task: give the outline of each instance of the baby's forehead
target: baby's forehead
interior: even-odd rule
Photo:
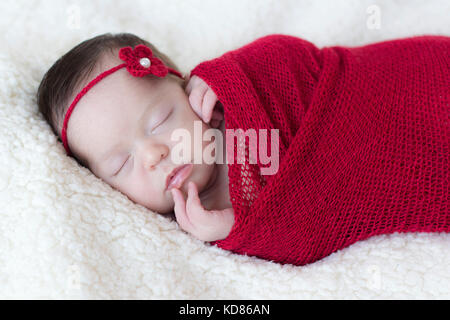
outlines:
[[[95,101],[95,103],[104,100],[114,102],[110,100],[121,100],[125,99],[130,102],[138,100],[142,97],[147,96],[159,88],[159,83],[157,80],[150,77],[134,77],[129,74],[125,68],[123,68],[105,77],[89,90],[79,103],[83,103],[84,101]],[[77,93],[79,92],[90,82],[96,77],[102,73],[120,64],[120,61],[115,60],[113,57],[108,56],[101,59],[98,63],[83,80],[79,83],[74,91],[70,100],[71,102],[75,98]]]

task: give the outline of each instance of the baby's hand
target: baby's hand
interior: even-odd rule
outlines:
[[[213,210],[209,211],[203,208],[199,198],[197,188],[194,182],[190,181],[188,185],[188,192],[187,203],[185,200],[181,191],[175,188],[171,190],[175,204],[174,210],[177,221],[182,229],[200,240],[210,242],[225,239],[230,232],[234,223],[234,212],[233,208],[229,208],[222,210]]]
[[[189,97],[189,101],[194,111],[205,123],[209,123],[211,121],[210,125],[214,128],[220,127],[220,123],[223,119],[223,107],[213,90],[200,78],[194,75],[193,77],[188,80],[188,83],[185,89],[186,92]]]

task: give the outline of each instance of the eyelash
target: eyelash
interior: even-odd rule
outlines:
[[[128,155],[127,159],[126,159],[122,165],[114,175],[115,176],[122,171],[122,169],[128,161],[131,156],[132,155]]]
[[[172,115],[173,111],[172,109],[167,116],[166,116],[164,120],[163,120],[152,129],[152,131],[161,125],[165,122],[166,122],[168,118]],[[128,155],[127,159],[126,159],[122,165],[114,175],[115,176],[119,174],[122,170],[125,165],[128,161],[130,159],[131,155]]]
[[[169,117],[170,117],[173,112],[173,108],[166,117],[158,124],[150,131],[152,132],[161,125],[166,122]]]

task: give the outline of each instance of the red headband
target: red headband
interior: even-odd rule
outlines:
[[[94,85],[107,76],[124,67],[127,69],[130,74],[136,77],[142,77],[149,74],[152,74],[158,77],[165,77],[169,72],[183,79],[185,78],[177,71],[171,68],[165,66],[161,60],[153,56],[151,49],[144,45],[141,44],[136,46],[134,50],[130,47],[124,47],[119,50],[119,58],[126,62],[102,73],[95,78],[84,87],[77,95],[71,104],[66,113],[63,124],[62,132],[61,134],[64,147],[69,157],[71,154],[67,139],[67,127],[70,116],[77,103]]]

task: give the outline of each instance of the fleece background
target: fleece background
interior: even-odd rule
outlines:
[[[302,267],[284,266],[254,258],[235,255],[196,240],[180,230],[176,224],[132,202],[68,158],[37,110],[35,92],[44,73],[57,58],[81,41],[98,34],[108,32],[133,32],[150,41],[171,57],[185,74],[200,62],[215,57],[264,35],[278,33],[299,36],[320,46],[340,45],[355,46],[395,38],[424,34],[438,34],[450,36],[449,0],[420,1],[416,0],[386,1],[213,0],[53,1],[9,0],[0,2],[0,166],[0,298],[101,299],[282,299],[338,299],[450,298],[450,234],[398,234],[375,237],[340,251],[316,263]]]

